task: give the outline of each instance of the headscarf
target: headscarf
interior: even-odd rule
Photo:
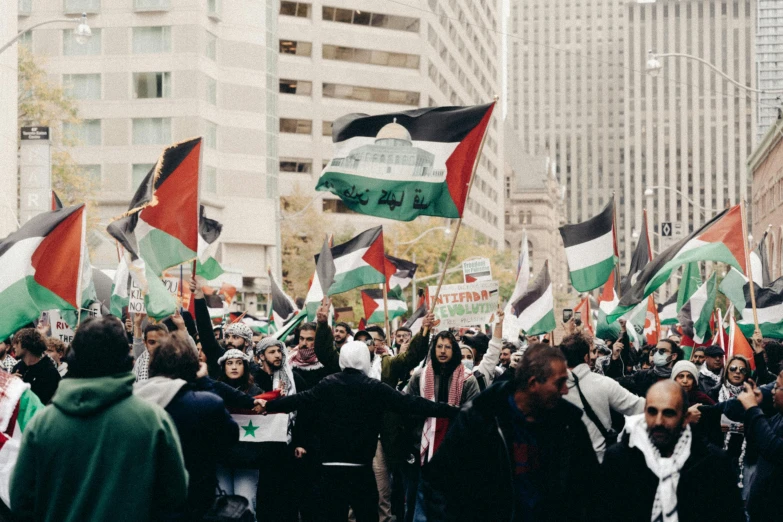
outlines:
[[[369,350],[366,344],[361,341],[352,341],[344,344],[340,351],[339,360],[339,365],[342,370],[349,368],[359,370],[366,375],[369,375],[371,367]]]
[[[246,343],[246,352],[253,354],[252,353],[253,344],[252,339],[253,332],[248,325],[241,322],[235,322],[227,325],[224,331],[225,336],[232,334],[242,338]]]

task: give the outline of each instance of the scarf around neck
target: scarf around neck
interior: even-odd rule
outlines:
[[[718,402],[724,402],[732,398],[736,397],[744,390],[744,386],[735,386],[727,381],[724,382],[719,391]]]
[[[444,438],[449,427],[449,419],[429,417],[425,422],[422,432],[420,458],[422,464],[430,460]],[[460,406],[463,387],[467,376],[461,363],[449,375],[439,374],[440,379],[450,379],[447,403],[453,406]],[[420,384],[420,396],[428,400],[437,402],[435,383],[435,375],[431,357],[421,373]]]
[[[653,366],[652,371],[654,375],[661,379],[668,379],[671,377],[672,369],[671,367],[663,367]]]
[[[290,364],[304,370],[313,370],[321,368],[322,366],[315,353],[315,349],[313,348],[299,347],[293,350],[293,353],[289,360]]]
[[[664,458],[649,438],[644,414],[626,417],[626,425],[624,429],[629,435],[629,447],[638,449],[644,456],[646,465],[656,476],[659,480],[655,495],[651,516],[651,521],[678,522],[678,513],[677,490],[681,471],[690,455],[692,440],[691,426],[686,425],[677,442],[671,457]]]

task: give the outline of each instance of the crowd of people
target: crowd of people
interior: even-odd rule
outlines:
[[[0,519],[46,521],[256,520],[261,521],[511,521],[779,521],[774,491],[783,478],[783,345],[753,337],[754,361],[713,346],[694,349],[687,361],[675,335],[652,346],[633,347],[623,329],[619,338],[598,341],[570,320],[559,346],[538,337],[503,339],[503,312],[498,309],[490,331],[438,331],[434,314],[427,314],[418,333],[401,326],[389,337],[378,325],[355,331],[345,322],[330,324],[328,298],[318,308],[315,321],[301,324],[290,338],[262,337],[241,321],[215,327],[198,283],[192,280],[195,316],[183,311],[158,324],[139,313],[121,320],[110,315],[81,322],[69,347],[32,325],[0,344]]]

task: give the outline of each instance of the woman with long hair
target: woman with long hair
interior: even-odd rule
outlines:
[[[717,389],[717,402],[722,403],[736,397],[744,390],[744,386],[751,374],[750,362],[743,355],[733,355],[728,360],[724,368],[721,380]],[[742,423],[733,422],[723,415],[721,421],[721,428],[724,434],[724,448],[730,458],[739,483],[742,484],[744,467],[746,458],[746,443],[744,433],[744,427]],[[755,462],[755,458],[751,459]]]

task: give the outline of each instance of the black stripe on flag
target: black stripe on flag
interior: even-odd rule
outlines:
[[[596,216],[581,223],[565,225],[559,228],[565,248],[575,245],[581,244],[603,236],[611,232],[613,227],[613,200],[610,200],[606,207]]]
[[[219,237],[222,231],[222,224],[216,220],[212,219],[206,217],[204,205],[200,205],[199,233],[206,243],[213,244]]]
[[[411,279],[416,272],[418,265],[410,261],[406,260],[387,255],[386,257],[395,267],[397,272],[393,275],[401,279]]]
[[[408,328],[412,328],[412,327],[417,321],[421,321],[427,313],[426,305],[421,305],[413,314],[409,319],[405,322],[404,327]]]
[[[623,280],[621,286],[623,294],[629,292],[638,275],[649,262],[652,256],[649,247],[649,241],[647,235],[647,228],[645,225],[644,230],[644,235],[640,237],[633,254],[627,276]]]
[[[283,291],[279,286],[270,271],[269,275],[271,287],[272,309],[275,313],[286,321],[293,315],[296,310],[291,300]]]
[[[74,212],[79,210],[83,205],[77,205],[42,213],[35,216],[22,225],[23,226],[0,241],[0,256],[4,255],[13,245],[20,241],[31,238],[48,236],[54,229]]]
[[[677,302],[678,293],[674,292],[663,304],[658,304],[657,307],[658,313],[662,313],[665,307],[666,307]]]
[[[368,137],[375,138],[380,130],[386,125],[395,121],[407,129],[413,141],[421,141],[450,143],[461,142],[481,121],[492,104],[463,107],[438,107],[424,108],[408,111],[371,116],[359,113],[349,114],[339,118],[334,122],[332,136],[335,143],[355,137]]]
[[[780,281],[782,283],[783,278],[780,278],[773,283],[772,287],[768,288],[762,288],[758,285],[755,285],[755,296],[757,308],[767,308],[782,304],[783,304],[783,288],[781,288],[781,284],[776,284]],[[746,302],[748,308],[751,304],[750,289],[750,283],[746,283],[743,288]]]
[[[370,247],[378,238],[382,232],[382,225],[363,232],[346,242],[331,248],[332,257],[335,259],[360,249]],[[315,260],[317,264],[320,254],[315,254]]]
[[[514,315],[518,317],[521,313],[534,303],[538,301],[545,293],[551,284],[551,282],[548,270],[548,262],[547,260],[533,283],[528,289],[526,293],[521,296],[516,302],[512,304],[512,308]]]

